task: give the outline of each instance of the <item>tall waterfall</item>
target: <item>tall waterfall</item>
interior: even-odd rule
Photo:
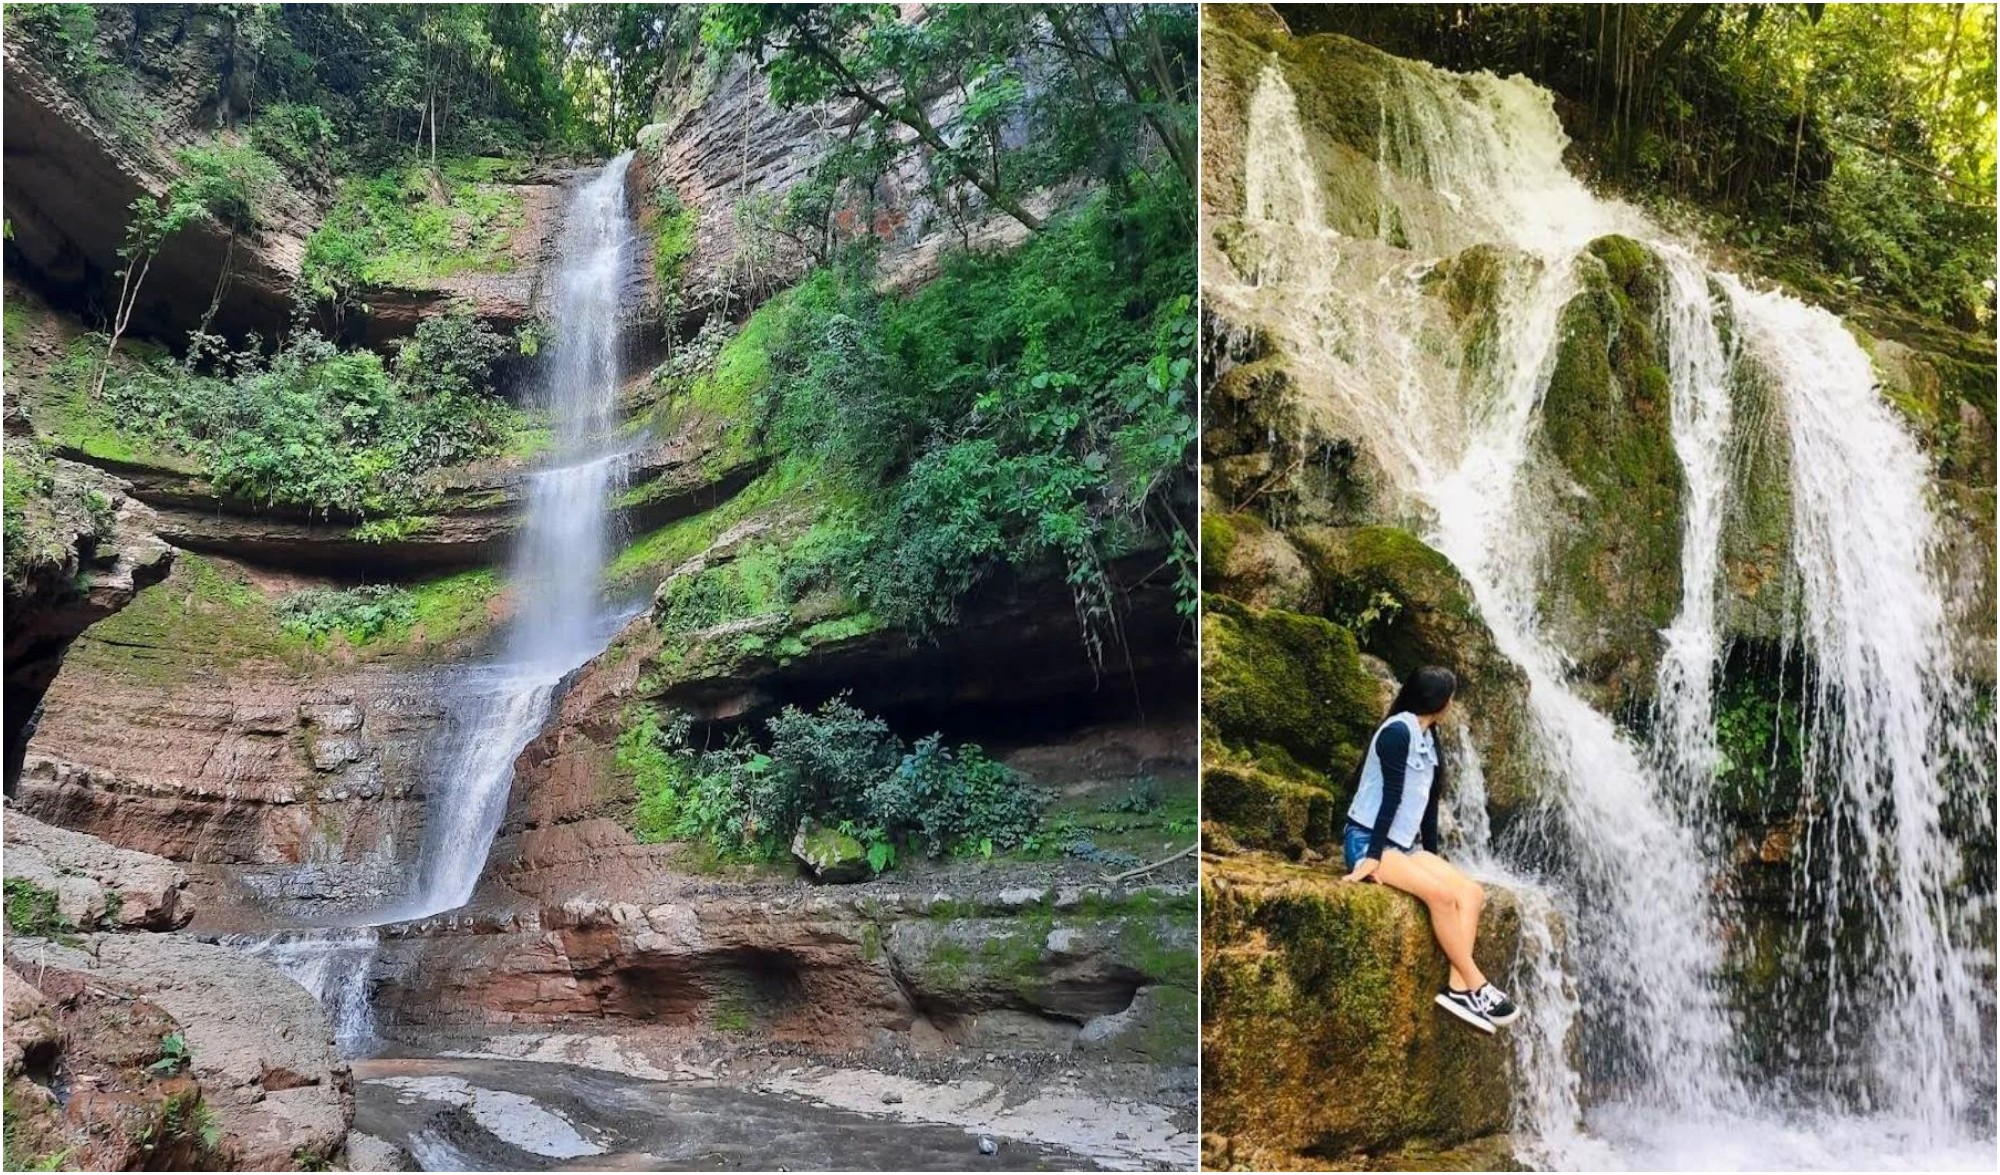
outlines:
[[[1454,74],[1411,63],[1384,73],[1374,175],[1381,208],[1369,232],[1343,236],[1319,219],[1328,203],[1283,68],[1273,59],[1249,102],[1244,216],[1217,231],[1237,275],[1204,273],[1204,295],[1230,321],[1265,328],[1290,358],[1306,426],[1363,439],[1420,533],[1465,575],[1501,651],[1525,671],[1546,802],[1495,843],[1486,835],[1477,756],[1460,756],[1460,850],[1476,871],[1523,893],[1524,947],[1514,982],[1528,1015],[1511,1030],[1523,1076],[1516,1115],[1524,1156],[1547,1167],[1991,1166],[1994,1145],[1973,1104],[1992,1072],[1990,951],[1957,888],[1960,851],[1943,835],[1941,813],[1952,785],[1989,798],[1991,737],[1968,716],[1932,557],[1937,535],[1922,453],[1879,393],[1868,356],[1831,314],[1720,272],[1633,207],[1592,194],[1562,162],[1567,143],[1548,93],[1523,79]],[[1769,385],[1790,450],[1794,548],[1786,590],[1792,651],[1811,665],[1808,771],[1837,781],[1835,811],[1815,814],[1805,852],[1832,884],[1868,887],[1812,903],[1800,929],[1827,953],[1860,952],[1842,971],[1782,989],[1832,992],[1817,1039],[1793,1042],[1798,1063],[1776,1081],[1748,1070],[1722,967],[1732,913],[1714,896],[1731,863],[1714,830],[1710,787],[1718,766],[1715,692],[1725,661],[1722,553],[1744,423],[1732,410],[1732,387],[1749,378]],[[1562,310],[1581,289],[1586,244],[1612,232],[1643,241],[1664,266],[1657,330],[1667,351],[1672,439],[1684,479],[1680,611],[1664,630],[1654,709],[1639,734],[1598,709],[1572,681],[1572,654],[1542,616],[1542,568],[1552,493],[1574,492],[1537,474],[1534,438],[1557,354]],[[1454,336],[1430,281],[1440,263],[1478,244],[1495,258],[1494,327],[1471,359],[1437,343]],[[1582,1025],[1582,1070],[1564,1042]]]
[[[560,237],[552,304],[555,332],[546,398],[558,439],[551,466],[530,475],[526,521],[509,572],[515,602],[501,655],[495,661],[461,667],[446,683],[451,708],[444,743],[426,774],[426,834],[413,887],[401,901],[371,914],[360,927],[301,930],[240,942],[309,988],[328,1010],[344,1052],[362,1052],[375,1040],[368,991],[379,926],[454,910],[469,902],[504,814],[515,759],[545,724],[560,681],[603,649],[612,629],[601,595],[606,561],[609,495],[624,463],[610,436],[621,370],[620,297],[633,253],[633,230],[625,195],[629,152],[614,159],[572,196]]]

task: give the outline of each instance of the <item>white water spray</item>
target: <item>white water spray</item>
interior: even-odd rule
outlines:
[[[1931,559],[1933,539],[1921,454],[1880,398],[1866,356],[1832,316],[1715,273],[1631,207],[1593,195],[1561,164],[1566,141],[1547,93],[1521,79],[1454,75],[1411,63],[1381,86],[1374,240],[1331,234],[1317,177],[1300,173],[1308,138],[1277,62],[1264,69],[1249,112],[1245,219],[1229,226],[1228,256],[1244,280],[1206,274],[1205,293],[1227,320],[1271,330],[1290,359],[1308,427],[1365,440],[1415,528],[1467,577],[1500,649],[1525,671],[1549,806],[1505,861],[1485,847],[1481,821],[1460,812],[1470,867],[1523,893],[1523,955],[1513,976],[1529,1015],[1516,1027],[1524,1156],[1549,1166],[1815,1165],[1815,1131],[1874,1141],[1867,1151],[1831,1151],[1840,1161],[1905,1166],[1913,1145],[1938,1166],[1993,1152],[1964,1131],[1966,1072],[1983,1066],[1974,919],[1947,898],[1958,860],[1941,832],[1947,745],[1988,772],[1992,748],[1964,727]],[[1706,791],[1717,764],[1713,690],[1723,662],[1721,549],[1731,503],[1732,384],[1746,361],[1771,381],[1792,443],[1800,649],[1818,665],[1813,740],[1821,768],[1838,776],[1847,813],[1811,848],[1841,859],[1831,874],[1875,878],[1867,988],[1827,1017],[1871,1015],[1870,1047],[1839,1058],[1869,1076],[1869,1104],[1811,1103],[1789,1088],[1751,1088],[1737,1066],[1737,1026],[1720,991],[1724,919],[1710,895],[1730,864],[1705,834]],[[1566,307],[1588,242],[1611,232],[1638,238],[1662,260],[1659,332],[1667,353],[1674,443],[1684,477],[1680,612],[1664,632],[1655,724],[1642,743],[1569,685],[1569,656],[1539,617],[1548,478],[1536,477],[1535,433]],[[1454,331],[1428,282],[1438,266],[1477,244],[1492,250],[1495,322],[1479,355],[1463,360],[1434,341]],[[1597,1046],[1589,1082],[1572,1068],[1567,1040],[1581,1022]],[[1744,1130],[1756,1140],[1731,1149],[1714,1138]],[[1843,1049],[1831,1022],[1819,1049]],[[1479,782],[1476,756],[1458,786]]]

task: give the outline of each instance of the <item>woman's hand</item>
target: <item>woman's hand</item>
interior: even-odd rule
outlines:
[[[1379,858],[1363,858],[1343,880],[1351,882],[1359,882],[1368,880],[1379,866]]]

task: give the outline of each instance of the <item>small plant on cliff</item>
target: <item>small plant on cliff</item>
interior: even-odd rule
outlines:
[[[160,1041],[159,1057],[147,1066],[150,1071],[160,1076],[169,1076],[192,1064],[192,1054],[182,1034],[177,1032],[164,1035]]]
[[[60,913],[56,894],[22,878],[7,878],[4,883],[4,898],[6,922],[12,933],[28,937],[63,939],[77,928]]]

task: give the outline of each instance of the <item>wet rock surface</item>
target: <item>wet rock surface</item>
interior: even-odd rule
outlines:
[[[556,1061],[516,1061],[476,1046],[444,1056],[390,1056],[357,1063],[357,1127],[426,1161],[427,1169],[543,1169],[579,1165],[603,1169],[781,1169],[1008,1170],[1185,1169],[1193,1163],[1194,1136],[1162,1114],[1073,1092],[1057,1071],[1041,1090],[992,1072],[956,1076],[810,1063],[782,1057],[718,1065],[679,1063],[664,1069],[625,1053],[594,1066]],[[537,1039],[515,1037],[480,1043],[509,1050]],[[980,1138],[993,1139],[993,1154],[981,1153]]]

